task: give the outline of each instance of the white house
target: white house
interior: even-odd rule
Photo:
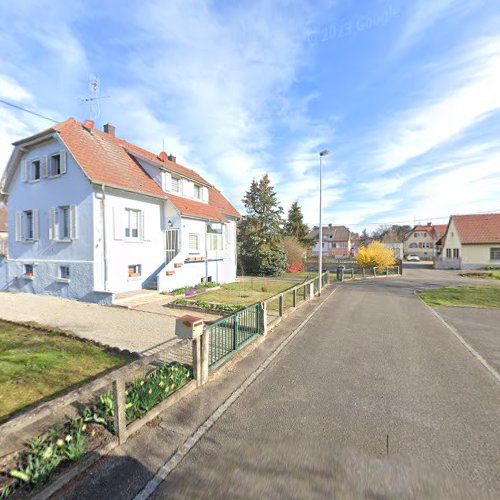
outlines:
[[[458,215],[451,216],[445,234],[438,242],[438,256],[435,262],[435,267],[441,269],[478,269],[486,267],[500,267],[500,214],[496,213],[484,214]]]
[[[110,304],[117,293],[145,288],[166,291],[204,281],[231,282],[236,278],[236,222],[240,215],[217,189],[192,170],[178,164],[175,157],[164,152],[157,155],[115,137],[115,128],[108,124],[100,132],[89,119],[83,123],[69,119],[35,135],[14,143],[14,150],[0,184],[0,192],[8,204],[9,250],[4,289],[60,296],[72,299]]]

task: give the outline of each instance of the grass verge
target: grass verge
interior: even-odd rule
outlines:
[[[121,366],[131,360],[127,355],[109,352],[103,347],[99,346],[55,332],[48,332],[0,321],[0,421],[15,412],[29,405],[51,397],[72,385],[79,384],[109,369]]]
[[[500,280],[500,271],[491,271],[487,272],[483,271],[468,271],[470,272],[465,272],[460,274],[460,276],[465,277],[472,278],[487,279]]]
[[[297,284],[289,281],[267,280],[262,280],[257,279],[253,280],[223,284],[220,289],[203,293],[203,301],[213,303],[238,305],[247,306],[266,299],[272,296],[296,285]],[[196,297],[191,300],[196,300]]]
[[[427,290],[418,292],[419,296],[429,305],[434,307],[441,306],[470,307],[493,308],[500,308],[500,286],[461,286],[457,287],[453,287]]]

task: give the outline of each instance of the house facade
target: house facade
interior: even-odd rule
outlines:
[[[114,127],[106,125],[103,131],[96,129],[91,121],[81,123],[71,118],[43,132],[17,142],[2,180],[1,191],[8,204],[8,225],[11,236],[4,289],[60,296],[72,299],[109,304],[118,293],[146,288],[165,291],[206,281],[229,282],[236,278],[236,222],[240,215],[217,189],[192,170],[178,164],[175,157],[164,152],[157,155],[116,137]]]
[[[500,214],[476,214],[468,215],[451,216],[446,233],[438,243],[439,252],[435,262],[435,267],[441,269],[477,269],[489,266],[500,266]]]
[[[421,260],[432,260],[436,255],[436,244],[446,231],[447,225],[432,225],[430,222],[425,225],[417,225],[404,236],[404,255],[406,256],[412,254],[418,255]]]
[[[6,204],[0,201],[0,259],[7,255],[8,251],[8,227],[7,208]]]
[[[340,258],[346,258],[351,256],[352,244],[351,231],[345,226],[334,226],[331,224],[322,228],[322,247],[323,255],[327,255],[331,257]],[[312,251],[313,255],[319,255],[320,248],[319,239],[319,227],[314,227],[307,237],[315,241]]]

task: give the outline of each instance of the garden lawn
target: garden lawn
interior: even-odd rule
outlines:
[[[256,279],[251,281],[237,282],[221,285],[220,289],[211,291],[192,297],[185,297],[191,301],[195,301],[199,299],[210,303],[227,304],[231,304],[247,306],[266,299],[287,289],[297,285],[297,283],[288,281],[272,280],[264,280]]]
[[[434,289],[418,292],[420,297],[430,306],[448,306],[469,307],[500,308],[500,286],[461,286],[459,287],[454,287],[438,289]]]
[[[131,360],[128,356],[107,352],[104,348],[60,334],[11,324],[0,320],[0,420],[12,413],[26,406],[48,398],[72,385],[81,383],[108,369],[120,366]]]

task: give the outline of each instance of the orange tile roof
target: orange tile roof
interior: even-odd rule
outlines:
[[[44,131],[49,132],[56,131],[77,162],[92,182],[101,183],[120,188],[158,197],[169,199],[179,211],[183,215],[221,221],[227,220],[224,214],[236,217],[240,216],[227,199],[204,179],[194,171],[167,159],[163,160],[157,155],[114,136],[94,128],[89,129],[72,117]],[[159,166],[204,185],[209,186],[209,203],[204,203],[165,193],[160,187],[145,171],[134,157],[134,153],[144,157]],[[16,144],[24,142],[19,140]],[[212,195],[213,191],[218,194]]]
[[[227,221],[226,217],[215,207],[211,204],[200,202],[179,196],[169,194],[168,198],[174,205],[180,213],[193,217],[201,218],[219,221],[223,222]]]
[[[462,244],[477,244],[500,243],[500,214],[476,214],[472,215],[455,215],[451,217],[457,230]]]

